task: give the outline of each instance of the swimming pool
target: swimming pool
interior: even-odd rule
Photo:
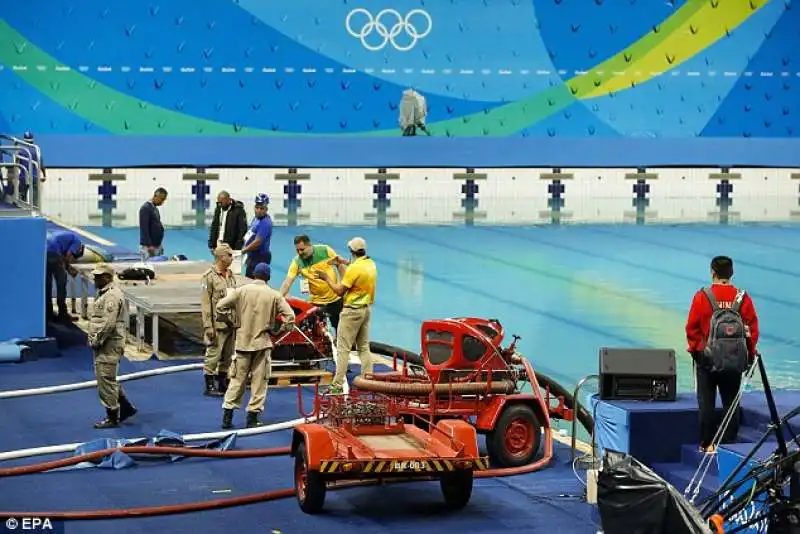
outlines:
[[[800,259],[800,225],[786,224],[730,225],[711,224],[478,226],[457,225],[329,226],[275,226],[273,241],[273,287],[280,285],[293,253],[292,237],[307,232],[315,243],[327,243],[343,254],[347,240],[356,235],[366,238],[370,254],[379,267],[379,282],[371,339],[418,351],[420,339],[419,327],[423,319],[468,315],[499,318],[508,333],[522,336],[518,346],[542,371],[571,385],[585,375],[597,372],[600,347],[642,347],[675,348],[679,357],[679,386],[683,391],[692,387],[691,363],[685,349],[684,322],[693,293],[709,281],[709,261],[717,253],[733,256],[736,270],[734,281],[752,295],[761,320],[761,349],[774,387],[800,387],[800,331],[794,326],[795,308],[800,292],[800,266],[795,265]],[[206,228],[168,228],[165,240],[166,254],[184,254],[191,259],[209,258]],[[85,229],[127,248],[138,248],[138,228],[89,227]],[[298,283],[292,293],[299,296]]]

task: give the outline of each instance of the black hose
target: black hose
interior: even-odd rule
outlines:
[[[572,393],[558,383],[558,382],[538,371],[534,371],[538,382],[541,387],[548,388],[552,395],[558,397],[563,397],[566,407],[573,410],[576,418],[589,434],[592,434],[594,430],[594,424],[593,419],[590,413],[581,403],[574,399]]]
[[[580,424],[591,434],[594,430],[594,424],[593,419],[590,413],[580,402],[576,402],[571,392],[561,385],[555,380],[544,374],[534,370],[538,382],[541,387],[548,388],[552,395],[559,397],[563,397],[566,407],[575,410],[575,416]],[[370,348],[371,352],[390,358],[397,357],[398,362],[405,361],[415,366],[424,367],[423,359],[420,354],[398,347],[378,342],[370,342]]]
[[[398,362],[402,362],[404,358],[407,363],[418,366],[424,366],[422,358],[419,354],[401,348],[386,344],[377,342],[370,342],[370,352],[390,358],[397,357]]]

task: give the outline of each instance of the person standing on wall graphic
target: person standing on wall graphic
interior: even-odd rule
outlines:
[[[159,187],[154,193],[152,198],[144,203],[141,207],[139,211],[140,245],[140,254],[143,262],[155,256],[164,256],[163,240],[165,233],[158,208],[167,200],[167,192],[165,188]]]
[[[84,246],[79,237],[72,231],[57,231],[48,235],[46,243],[45,305],[48,320],[72,322],[73,318],[69,313],[66,302],[67,290],[67,273],[73,277],[77,276],[77,271],[71,264],[77,259],[83,256]],[[52,302],[52,286],[54,280],[56,285],[56,298],[58,314],[54,314]]]
[[[229,245],[222,243],[215,250],[216,263],[202,275],[201,282],[202,291],[201,296],[202,322],[206,347],[204,366],[205,396],[223,396],[228,386],[228,374],[232,358],[235,340],[235,329],[238,325],[238,318],[234,316],[230,325],[219,317],[215,307],[219,301],[226,296],[228,290],[237,287],[236,275],[229,269],[233,259],[233,250]]]
[[[109,264],[99,264],[91,272],[94,277],[96,295],[89,318],[88,333],[88,342],[93,351],[97,388],[100,401],[106,412],[106,418],[94,425],[96,429],[117,428],[119,424],[137,413],[137,409],[130,403],[118,381],[119,363],[124,353],[127,328],[125,321],[125,297],[114,281],[114,270]]]
[[[739,427],[739,407],[733,405],[741,386],[742,374],[755,358],[759,334],[758,316],[750,296],[732,285],[733,269],[733,260],[726,256],[717,256],[711,260],[711,286],[701,289],[694,295],[685,328],[689,351],[693,359],[696,374],[700,432],[700,449],[705,452],[715,452],[714,437],[720,427],[716,415],[716,395],[718,389],[723,406],[723,414],[733,408],[735,412],[722,436],[722,443],[735,442]]]
[[[251,222],[250,227],[244,238],[245,245],[242,249],[242,253],[247,255],[245,266],[245,277],[252,279],[255,266],[260,263],[271,264],[271,253],[270,248],[273,226],[272,220],[268,212],[269,196],[263,192],[256,195],[254,203],[254,218]]]
[[[331,280],[335,279],[336,273],[330,260],[337,258],[337,254],[330,246],[323,244],[312,244],[310,237],[304,234],[295,237],[294,242],[297,255],[290,264],[286,277],[279,290],[282,296],[286,296],[295,280],[298,276],[302,277],[301,282],[301,293],[309,294],[309,301],[316,306],[329,318],[334,330],[338,330],[339,318],[342,309],[343,299],[331,289],[329,285],[318,278],[315,273],[321,271],[326,272]],[[337,264],[338,276],[340,280],[344,277],[345,269],[344,264]]]
[[[425,125],[428,111],[425,98],[419,93],[412,88],[408,88],[403,92],[399,107],[399,124],[403,136],[417,136],[417,129],[421,130],[430,136],[431,135]]]
[[[361,375],[363,376],[372,372],[373,363],[370,349],[369,332],[371,316],[371,307],[374,303],[377,280],[377,268],[374,262],[366,253],[366,241],[359,237],[355,237],[348,242],[348,247],[353,258],[352,262],[340,257],[329,260],[333,263],[348,265],[341,282],[337,283],[324,271],[317,272],[316,276],[327,283],[336,294],[344,297],[343,308],[340,316],[337,334],[337,351],[336,372],[330,388],[330,394],[341,394],[347,372],[351,348],[355,342],[361,364]]]

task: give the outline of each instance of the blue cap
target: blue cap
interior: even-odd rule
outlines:
[[[31,131],[25,131],[23,135],[23,139],[27,140],[31,140],[33,139],[33,135]]]
[[[267,194],[263,193],[260,193],[255,196],[255,201],[253,202],[257,205],[268,205],[269,203],[269,198]]]
[[[271,267],[266,263],[263,262],[256,265],[253,271],[253,275],[260,277],[269,278],[271,273]]]

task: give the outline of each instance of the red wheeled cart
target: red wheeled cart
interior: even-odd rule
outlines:
[[[454,318],[423,321],[421,332],[422,356],[398,348],[394,355],[393,371],[354,378],[353,387],[358,390],[381,393],[396,398],[407,421],[436,421],[442,418],[458,418],[473,424],[478,433],[485,434],[488,452],[494,466],[511,469],[527,466],[531,470],[548,464],[553,454],[551,418],[571,421],[577,415],[564,395],[551,395],[551,388],[558,385],[549,379],[547,384],[540,384],[532,365],[516,349],[517,335],[507,348],[503,348],[504,330],[498,319]],[[584,409],[579,415],[582,422],[590,419]],[[544,442],[544,455],[534,461]]]
[[[312,514],[323,510],[326,493],[330,486],[344,480],[439,480],[445,502],[450,508],[459,509],[467,505],[471,496],[473,484],[473,473],[488,468],[488,459],[479,456],[476,429],[467,422],[456,419],[442,419],[424,429],[405,422],[400,415],[400,401],[376,393],[352,392],[347,395],[324,396],[316,395],[314,412],[305,416],[317,416],[319,422],[302,424],[295,427],[290,454],[294,457],[296,495],[300,507],[304,512]]]

